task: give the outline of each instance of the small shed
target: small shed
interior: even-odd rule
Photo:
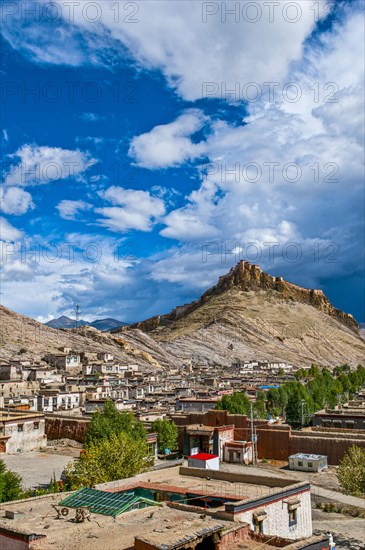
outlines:
[[[214,470],[219,470],[219,456],[213,454],[203,453],[198,453],[188,457],[188,467],[207,469]]]
[[[327,468],[327,456],[325,455],[306,454],[302,453],[297,453],[297,454],[289,456],[289,469],[294,470],[310,472],[319,472]]]

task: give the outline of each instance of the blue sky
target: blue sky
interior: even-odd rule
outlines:
[[[2,232],[2,304],[43,321],[62,314],[71,315],[78,302],[85,320],[110,316],[126,321],[140,320],[196,298],[241,258],[260,264],[263,269],[306,287],[322,288],[334,304],[364,321],[364,280],[363,95],[364,69],[363,2],[282,2],[273,9],[259,2],[101,2],[30,1],[2,2],[2,105],[1,154],[3,181],[0,189]],[[225,6],[237,11],[225,13]]]

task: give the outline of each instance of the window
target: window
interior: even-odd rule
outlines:
[[[313,463],[312,462],[308,462],[308,464],[307,464],[309,468],[313,468]]]
[[[289,515],[289,526],[293,526],[297,524],[297,509],[293,509],[288,511]]]
[[[33,425],[33,429],[35,430],[39,429],[39,422],[34,422]]]
[[[298,467],[302,467],[303,466],[303,462],[302,461],[298,461]]]
[[[23,424],[18,424],[17,429],[18,432],[23,432],[24,426]]]

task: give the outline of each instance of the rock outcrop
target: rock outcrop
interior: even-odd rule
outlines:
[[[359,335],[359,328],[353,316],[335,308],[324,294],[322,290],[310,289],[304,288],[286,281],[281,277],[274,277],[262,271],[259,266],[242,260],[233,268],[227,274],[220,277],[217,284],[205,292],[200,299],[188,304],[177,307],[168,314],[153,317],[142,322],[132,325],[132,328],[138,328],[146,332],[154,331],[159,327],[167,326],[172,322],[177,320],[189,314],[202,305],[212,297],[222,294],[230,290],[235,289],[246,292],[253,291],[274,291],[279,300],[286,300],[309,305],[334,318],[348,327]]]

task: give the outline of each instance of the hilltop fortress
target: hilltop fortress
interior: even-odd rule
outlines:
[[[333,306],[325,295],[322,290],[314,289],[308,289],[286,281],[281,277],[275,277],[265,272],[256,264],[241,260],[235,267],[231,268],[228,273],[220,277],[217,284],[209,289],[197,300],[187,304],[174,308],[169,314],[156,316],[130,326],[129,328],[138,328],[144,331],[148,332],[153,330],[160,326],[165,326],[172,322],[177,320],[193,311],[198,307],[204,303],[211,297],[225,292],[234,289],[246,292],[253,291],[274,291],[278,293],[282,299],[310,305],[335,319],[345,325],[357,334],[359,334],[359,328],[356,321],[351,314],[347,314]]]

